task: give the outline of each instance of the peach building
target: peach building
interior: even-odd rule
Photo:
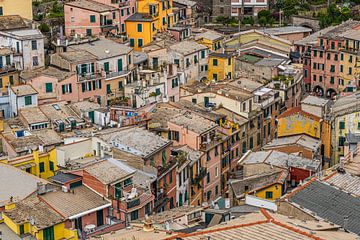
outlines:
[[[105,35],[109,32],[116,33],[125,33],[125,25],[124,21],[130,16],[135,13],[136,5],[136,0],[80,0],[78,1],[69,2],[64,5],[65,23],[65,34],[68,36],[78,34],[85,36],[92,36]]]

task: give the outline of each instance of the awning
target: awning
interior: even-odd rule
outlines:
[[[108,12],[103,12],[99,14],[104,16],[107,15],[108,15],[112,12],[106,11]]]

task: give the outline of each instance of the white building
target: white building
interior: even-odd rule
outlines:
[[[38,92],[30,85],[21,85],[17,86],[13,86],[9,88],[9,94],[10,106],[11,116],[17,116],[18,114],[18,110],[23,108],[34,107],[38,106]]]
[[[44,37],[41,32],[37,29],[17,29],[19,30],[0,31],[0,47],[6,47],[11,48],[14,53],[14,63],[16,68],[20,70],[30,70],[42,67],[45,65],[44,42]]]

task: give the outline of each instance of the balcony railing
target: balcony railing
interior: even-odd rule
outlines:
[[[102,78],[102,75],[99,73],[95,73],[91,74],[88,74],[78,75],[78,81],[83,81],[94,80],[98,80]]]
[[[126,75],[131,71],[127,70],[124,70],[122,71],[116,72],[112,72],[106,73],[106,79],[114,78],[117,77],[121,76]]]
[[[191,183],[194,185],[199,185],[200,181],[206,176],[207,172],[206,168],[202,167],[201,168],[198,174],[196,174],[194,178],[191,179]]]
[[[138,198],[133,200],[132,200],[126,203],[127,205],[127,209],[129,209],[137,206],[140,205],[140,198]]]
[[[119,2],[119,7],[121,7],[128,6],[130,2],[128,1],[124,1],[126,2]]]

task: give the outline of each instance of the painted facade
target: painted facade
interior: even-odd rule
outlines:
[[[24,18],[27,19],[32,20],[33,18],[32,0],[5,0],[0,2],[0,16],[4,15],[19,15]]]
[[[208,74],[208,80],[221,81],[227,79],[232,79],[235,77],[234,74],[234,60],[230,54],[212,53],[209,56],[209,61],[208,65],[209,69]]]

